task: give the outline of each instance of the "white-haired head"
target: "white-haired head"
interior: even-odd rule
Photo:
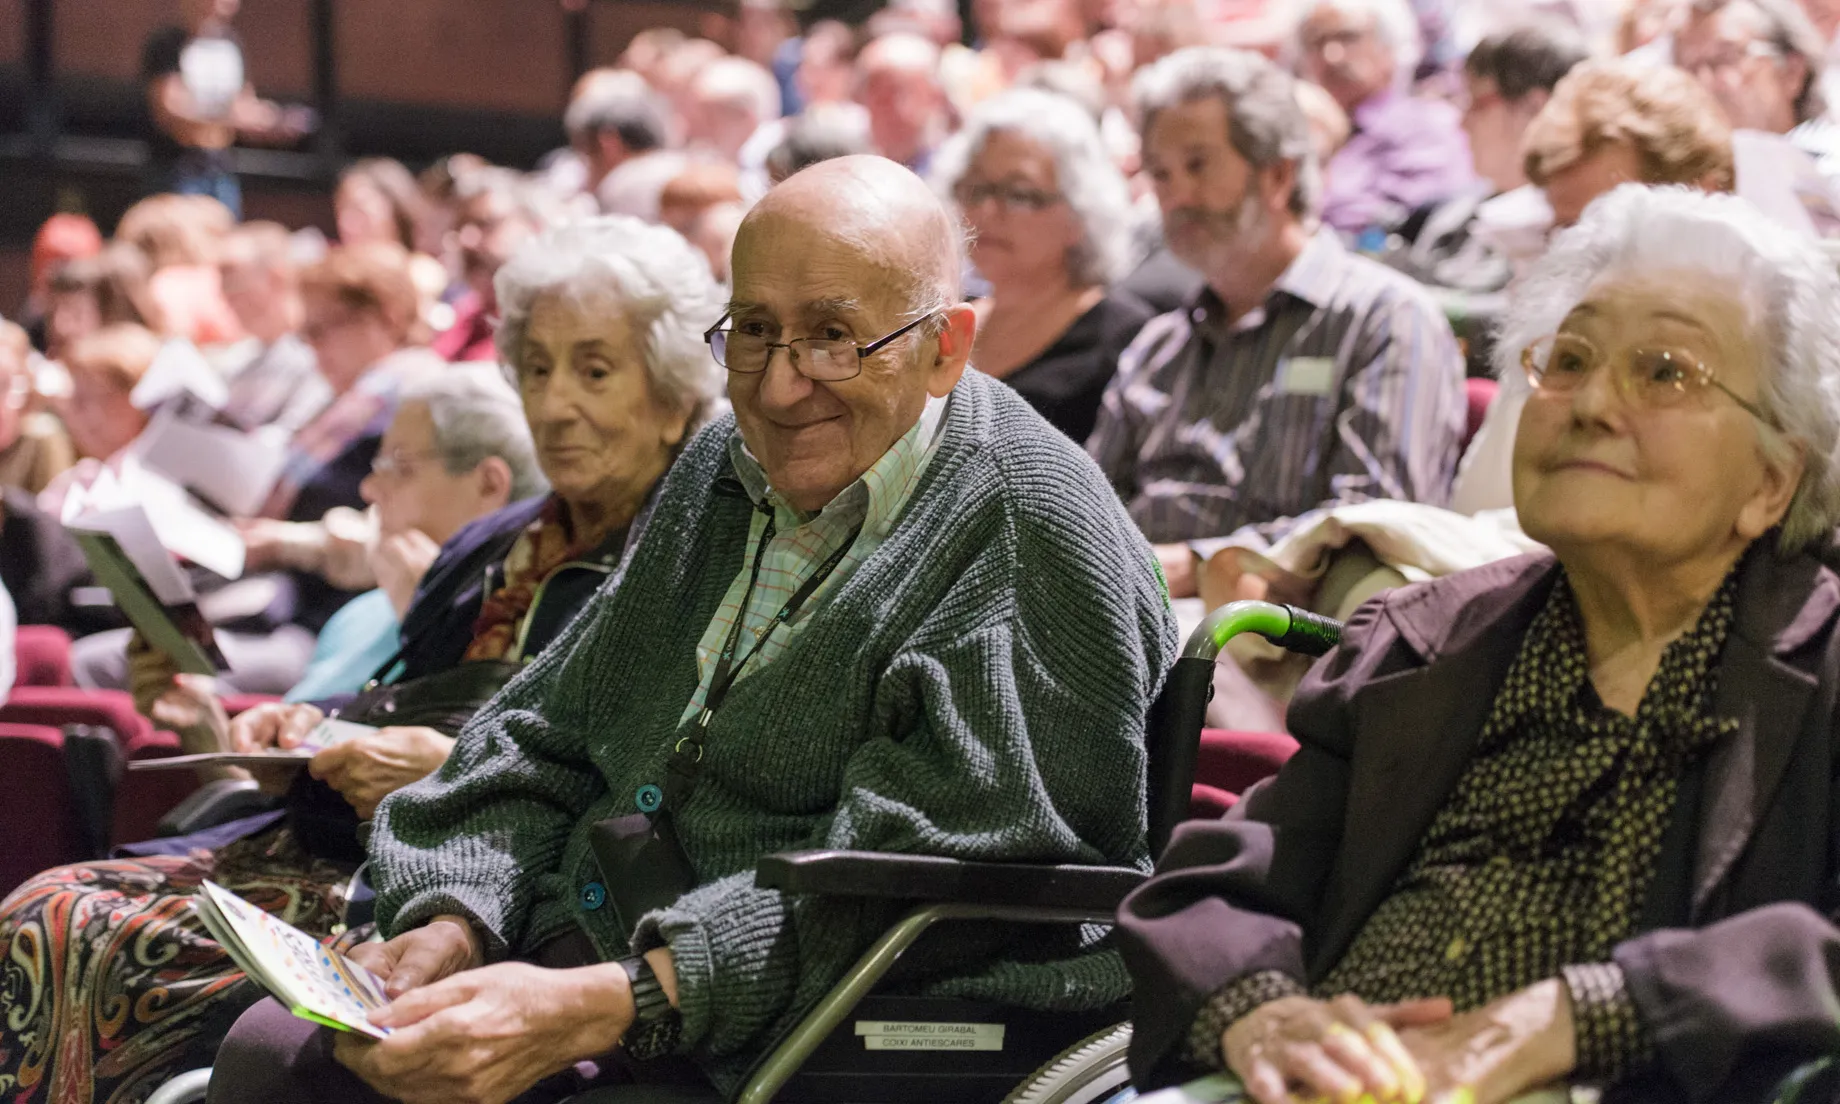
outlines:
[[[970,113],[963,128],[936,153],[930,176],[934,188],[947,203],[953,202],[953,190],[993,133],[1008,133],[1034,141],[1048,151],[1054,160],[1056,186],[1082,225],[1082,240],[1067,253],[1068,275],[1076,286],[1108,285],[1123,276],[1133,259],[1131,236],[1131,205],[1128,185],[1106,151],[1096,123],[1082,107],[1065,96],[1032,89],[1016,89],[986,100]]]
[[[400,406],[419,404],[427,410],[432,426],[433,445],[449,475],[461,475],[475,470],[482,461],[495,456],[505,461],[511,475],[510,502],[532,497],[548,488],[537,458],[531,432],[519,397],[500,372],[485,364],[462,364],[421,376],[405,386],[400,396]]]
[[[728,105],[748,111],[759,123],[780,117],[781,95],[778,83],[766,68],[746,58],[730,56],[717,59],[705,66],[692,78],[691,89],[693,94],[705,102]]]
[[[1327,8],[1370,22],[1378,38],[1389,50],[1395,61],[1395,83],[1402,85],[1410,82],[1423,56],[1423,40],[1418,20],[1406,0],[1298,0],[1293,16],[1291,48],[1300,52],[1302,27],[1318,11]]]
[[[691,414],[691,430],[708,418],[721,397],[725,380],[701,336],[720,317],[721,297],[703,255],[673,230],[625,216],[607,216],[552,228],[525,243],[497,273],[495,285],[501,320],[496,339],[501,359],[515,375],[535,300],[553,293],[598,311],[622,316],[642,342],[643,359],[658,399]]]
[[[1604,278],[1673,271],[1699,272],[1730,288],[1734,299],[1747,307],[1753,326],[1764,342],[1759,404],[1770,424],[1759,426],[1766,456],[1779,463],[1798,445],[1805,457],[1805,469],[1782,525],[1781,546],[1786,552],[1805,548],[1840,525],[1840,311],[1840,276],[1820,248],[1781,226],[1743,199],[1678,187],[1656,188],[1632,184],[1617,188],[1588,206],[1578,224],[1560,235],[1519,286],[1499,332],[1493,360],[1504,385],[1527,387],[1519,361],[1521,349],[1558,330],[1573,308]]]

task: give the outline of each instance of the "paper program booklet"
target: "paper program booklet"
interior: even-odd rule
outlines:
[[[244,972],[299,1017],[332,1028],[381,1039],[390,1035],[389,1029],[371,1025],[367,1014],[388,1004],[381,979],[297,929],[259,909],[207,879],[191,902],[203,925]]]
[[[212,628],[200,610],[190,583],[159,538],[145,510],[135,505],[69,519],[64,524],[82,551],[97,581],[109,590],[125,615],[151,646],[170,657],[181,672],[211,676],[229,667],[216,643]]]
[[[305,764],[321,750],[353,737],[379,731],[375,727],[329,717],[314,728],[299,746],[285,749],[278,748],[257,752],[206,752],[162,758],[130,761],[127,766],[128,771],[155,771],[181,769],[207,765],[218,766],[243,766]]]

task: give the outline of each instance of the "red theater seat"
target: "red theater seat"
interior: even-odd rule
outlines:
[[[72,684],[70,659],[71,639],[62,628],[46,625],[25,625],[18,628],[16,634],[16,686],[45,687],[68,687]]]
[[[0,776],[6,788],[4,814],[0,816],[0,837],[6,841],[0,848],[0,896],[4,896],[28,878],[45,869],[83,858],[83,835],[77,822],[63,757],[61,730],[47,725],[0,723]]]

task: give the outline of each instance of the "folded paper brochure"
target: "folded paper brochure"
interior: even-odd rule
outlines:
[[[257,752],[206,752],[154,759],[134,760],[127,764],[128,771],[155,771],[181,769],[207,765],[220,766],[301,765],[313,758],[319,751],[354,736],[370,734],[379,730],[374,727],[329,717],[315,727],[299,745],[293,748],[278,748]]]
[[[205,927],[244,972],[301,1018],[333,1028],[381,1039],[390,1031],[370,1024],[368,1013],[388,1003],[379,978],[299,930],[257,908],[207,879],[191,903]]]

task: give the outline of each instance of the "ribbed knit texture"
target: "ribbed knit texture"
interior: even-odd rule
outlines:
[[[668,942],[677,961],[684,1049],[724,1088],[898,916],[897,905],[791,897],[753,886],[756,861],[769,853],[825,846],[1004,861],[1147,865],[1144,716],[1175,653],[1175,630],[1149,549],[1094,464],[1003,385],[969,372],[954,393],[938,449],[903,517],[880,548],[820,605],[780,659],[736,685],[709,731],[701,785],[675,821],[700,887],[641,923],[633,943],[641,950]],[[372,843],[381,926],[392,935],[442,913],[466,913],[484,928],[493,958],[528,952],[579,922],[608,958],[628,950],[609,909],[583,910],[580,888],[599,879],[585,836],[593,821],[632,812],[638,787],[663,780],[663,765],[698,679],[693,648],[743,561],[751,504],[712,491],[733,470],[725,447],[735,424],[726,416],[693,439],[668,476],[652,519],[625,575],[472,721],[440,772],[384,801]],[[1129,982],[1116,953],[1093,947],[1096,933],[964,924],[926,940],[897,976],[907,989],[1047,1008],[1091,1008],[1122,998]]]

